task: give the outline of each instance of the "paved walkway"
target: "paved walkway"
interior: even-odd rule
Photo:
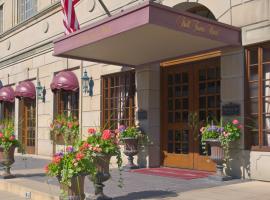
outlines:
[[[270,183],[265,182],[233,180],[226,182],[222,182],[212,181],[205,178],[190,180],[186,180],[147,175],[135,173],[123,172],[124,186],[123,188],[117,187],[117,182],[119,175],[117,170],[111,170],[112,179],[105,183],[106,186],[104,192],[115,200],[143,200],[141,199],[154,200],[160,199],[167,200],[238,200],[250,200],[255,199],[270,200]],[[17,175],[18,178],[10,180],[0,180],[0,188],[8,192],[12,192],[24,198],[26,192],[32,192],[32,200],[47,200],[57,199],[59,192],[58,181],[54,178],[46,177],[43,172],[44,165],[49,162],[49,160],[30,157],[26,159],[16,156],[16,162],[13,166],[13,173]],[[91,196],[93,193],[93,187],[91,182],[86,178],[85,185],[85,189],[87,196]],[[0,192],[0,200],[5,195],[8,197],[9,193],[3,195]]]
[[[0,199],[3,200],[24,200],[26,199],[18,195],[11,193],[1,190],[0,191]]]

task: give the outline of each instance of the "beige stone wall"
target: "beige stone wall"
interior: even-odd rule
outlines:
[[[26,22],[17,25],[16,14],[15,0],[0,0],[0,5],[4,3],[4,28],[6,32],[0,35],[0,80],[5,84],[16,84],[20,81],[32,78],[36,81],[37,76],[47,90],[46,103],[39,101],[37,105],[38,118],[37,123],[37,154],[51,156],[53,151],[52,144],[49,137],[49,124],[53,117],[53,94],[50,90],[50,83],[55,73],[67,68],[71,69],[82,65],[81,61],[70,60],[54,57],[52,41],[63,35],[62,14],[56,0],[38,0],[38,6],[39,14]],[[184,2],[198,2],[209,8],[220,22],[237,26],[243,29],[243,45],[270,40],[269,15],[269,0],[263,0],[200,0],[196,1],[180,0],[163,0],[163,4],[173,7]],[[136,68],[137,100],[137,107],[148,111],[148,119],[140,122],[144,130],[148,133],[153,144],[135,159],[142,166],[159,166],[160,160],[160,143],[159,139],[160,131],[160,109],[159,64]],[[222,104],[232,102],[241,104],[241,119],[243,123],[244,97],[243,89],[244,79],[244,54],[243,49],[227,49],[222,52],[221,62],[222,84],[221,82]],[[87,70],[89,76],[92,76],[95,84],[93,98],[82,94],[81,99],[82,114],[80,120],[82,127],[83,136],[89,127],[100,127],[101,109],[101,76],[107,74],[130,69],[120,66],[116,66],[87,62],[83,62],[83,70]],[[268,177],[268,169],[262,164],[270,162],[268,153],[244,151],[244,145],[244,134],[233,150],[233,159],[230,164],[228,173],[238,177],[263,179],[264,175]],[[76,9],[79,21],[82,27],[107,16],[99,3],[88,0],[81,0]],[[114,14],[144,1],[142,0],[135,1],[123,0],[116,1],[104,0],[110,11]],[[15,105],[15,118],[18,126],[18,99]],[[81,70],[77,69],[75,73],[80,81]]]

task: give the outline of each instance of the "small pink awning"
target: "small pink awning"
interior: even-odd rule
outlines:
[[[20,83],[18,83],[20,84],[16,86],[15,95],[16,98],[26,98],[35,99],[36,95],[36,91],[35,86],[31,81],[24,81]]]
[[[73,72],[69,71],[62,71],[55,75],[52,82],[50,86],[52,91],[59,90],[64,89],[62,90],[71,91],[77,91],[79,88],[79,84],[78,80],[76,76]]]
[[[15,98],[15,96],[13,88],[9,86],[5,87],[2,87],[0,90],[0,101],[10,102],[14,102]]]

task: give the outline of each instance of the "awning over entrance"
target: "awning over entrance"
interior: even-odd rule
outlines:
[[[35,86],[31,81],[24,81],[20,83],[18,84],[20,85],[16,86],[15,93],[15,97],[20,98],[26,98],[35,99],[36,95],[36,91]]]
[[[8,86],[6,87],[2,87],[0,90],[0,103],[1,101],[10,102],[14,102],[15,98],[14,91],[12,87]]]
[[[54,55],[57,56],[98,62],[121,65],[136,66],[154,62],[165,61],[175,58],[185,56],[196,53],[232,46],[236,46],[241,45],[241,30],[237,28],[192,14],[184,12],[179,12],[172,8],[152,2],[147,2],[131,9],[88,26],[81,30],[72,34],[60,38],[54,42]]]
[[[79,84],[78,80],[76,76],[73,72],[69,71],[62,71],[55,75],[52,82],[50,86],[51,86],[52,91],[58,90],[62,89],[68,91],[77,91],[79,88]]]

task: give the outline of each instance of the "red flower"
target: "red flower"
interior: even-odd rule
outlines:
[[[108,140],[111,139],[111,131],[107,129],[108,130],[104,130],[102,135],[102,139],[104,140]]]
[[[236,119],[235,119],[231,122],[235,125],[239,124],[239,121]]]
[[[12,134],[9,138],[10,141],[14,141],[15,140],[15,136],[13,135]]]
[[[89,134],[95,134],[96,132],[97,131],[93,128],[89,128],[88,131]]]
[[[0,132],[0,138],[3,138],[4,134],[3,136],[3,133]]]
[[[67,125],[70,130],[73,126],[73,123],[72,122],[68,122]]]
[[[79,161],[84,158],[84,154],[82,153],[77,153],[76,156],[76,160]]]
[[[242,125],[238,125],[238,129],[242,129],[244,127]]]
[[[59,156],[55,156],[54,158],[53,156],[53,161],[52,162],[56,164],[59,164],[61,161],[61,157]]]

